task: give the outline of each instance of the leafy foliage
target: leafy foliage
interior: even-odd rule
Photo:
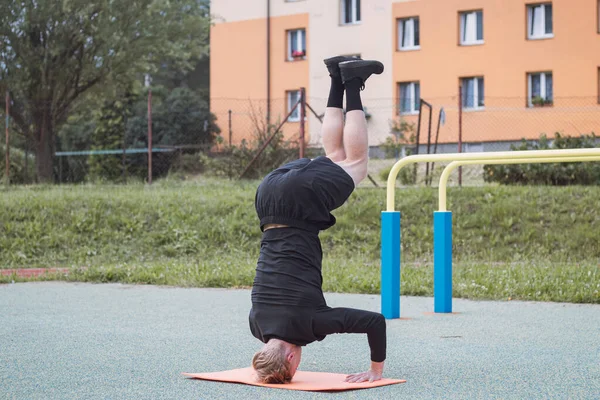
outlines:
[[[600,185],[600,162],[584,162],[579,163],[533,164],[491,165],[484,165],[484,181],[489,182],[495,182],[508,185],[513,184],[554,185],[558,186],[573,185]],[[557,132],[552,142],[543,134],[537,142],[530,142],[523,140],[520,146],[512,146],[511,150],[517,151],[530,150],[567,149],[600,147],[599,139],[593,134],[576,137],[563,136]]]
[[[399,159],[403,152],[407,155],[411,155],[413,150],[410,146],[415,144],[415,124],[408,122],[402,118],[391,121],[390,132],[391,136],[387,138],[384,143],[379,146],[384,150],[385,157]],[[398,174],[398,178],[403,185],[412,185],[416,183],[416,176],[412,168],[402,168]],[[379,175],[382,181],[387,181],[391,167],[381,170]]]
[[[153,128],[153,146],[196,145],[205,149],[209,148],[217,139],[221,129],[216,125],[216,118],[209,110],[208,103],[196,93],[187,88],[177,88],[165,95],[164,91],[153,92],[152,122]],[[147,147],[147,129],[148,125],[146,96],[135,105],[135,115],[129,119],[128,128],[128,142],[133,147]]]
[[[217,176],[226,176],[230,178],[239,178],[249,165],[250,169],[244,174],[244,178],[251,179],[258,179],[290,160],[297,156],[298,150],[296,143],[285,139],[282,132],[278,132],[274,136],[270,143],[264,150],[256,161],[251,166],[250,164],[267,139],[267,135],[257,134],[250,143],[244,139],[239,146],[234,145],[226,147],[219,157],[211,159],[203,158],[203,161],[207,164],[210,171]]]
[[[197,93],[187,88],[176,88],[170,91],[164,87],[158,86],[152,89],[153,129],[153,147],[189,146],[176,153],[154,153],[153,157],[154,165],[158,167],[153,169],[153,177],[157,178],[166,175],[172,166],[178,170],[184,165],[179,161],[180,156],[186,155],[184,173],[189,170],[193,159],[200,163],[199,152],[209,151],[215,143],[221,142],[220,129],[216,124],[216,117],[209,111],[207,102]],[[61,150],[117,150],[123,148],[147,148],[148,121],[147,116],[147,92],[133,87],[115,100],[105,101],[98,111],[91,111],[91,105],[87,105],[72,115],[62,129],[59,137]],[[123,177],[127,179],[134,177],[145,179],[147,175],[147,154],[130,154],[125,157],[125,171],[123,171],[123,161],[122,154],[116,155],[91,155],[86,163],[76,157],[62,157],[63,176],[70,176],[70,181],[77,182],[89,178],[93,180],[121,181]]]
[[[261,178],[276,168],[296,157],[298,153],[298,143],[290,140],[286,139],[282,131],[275,132],[280,122],[269,125],[262,119],[257,111],[253,110],[251,117],[254,126],[253,139],[249,142],[244,139],[239,146],[227,146],[219,157],[212,159],[204,158],[204,162],[210,171],[219,176],[226,176],[230,178],[238,178],[245,171],[244,178],[251,179]],[[256,160],[251,164],[258,152],[271,137],[273,137]]]
[[[125,144],[126,127],[127,119],[131,116],[133,103],[135,100],[135,95],[129,91],[125,96],[123,101],[119,101],[107,102],[104,106],[95,116],[95,128],[93,136],[93,141],[92,150],[116,149],[123,148]],[[103,180],[116,181],[124,177],[122,161],[122,156],[118,155],[92,155],[88,158],[89,172],[89,178],[96,180],[101,179]]]
[[[380,147],[384,150],[386,158],[394,158],[398,159],[402,153],[402,149],[415,142],[415,124],[408,122],[401,118],[396,120],[391,121],[390,130],[391,137],[386,138],[385,142]],[[407,153],[411,151],[408,148]]]
[[[175,160],[171,165],[170,176],[173,174],[179,174],[184,180],[186,175],[197,175],[205,172],[206,162],[206,158],[203,153],[192,153],[190,154],[182,154],[178,157]]]
[[[0,41],[3,45],[0,55],[0,92],[10,90],[12,100],[11,117],[22,132],[35,140],[37,152],[36,158],[38,177],[43,181],[51,181],[56,131],[65,123],[72,107],[83,95],[101,85],[115,88],[139,78],[142,74],[156,72],[156,66],[166,62],[181,69],[192,69],[193,62],[208,52],[208,28],[210,23],[206,3],[192,0],[89,1],[81,0],[60,1],[42,0],[33,2],[25,1],[0,0]],[[0,106],[4,107],[3,95]]]
[[[414,185],[416,182],[416,176],[412,167],[403,167],[399,172],[397,178],[402,185]],[[391,173],[392,166],[384,169],[380,171],[379,176],[382,181],[387,181],[390,171]]]
[[[17,184],[21,184],[29,182],[30,178],[26,167],[26,153],[20,149],[11,147],[10,152],[10,165],[9,176],[10,183]],[[6,183],[6,178],[4,165],[2,162],[2,166],[0,174],[0,183]],[[0,143],[0,160],[5,161],[5,146]],[[28,154],[28,163],[31,165],[34,161],[33,155]]]

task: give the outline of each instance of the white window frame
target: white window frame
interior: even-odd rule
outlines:
[[[287,60],[289,61],[306,60],[306,48],[303,48],[304,54],[301,58],[293,57],[292,52],[293,54],[292,47],[292,32],[299,32],[302,34],[297,35],[296,44],[297,48],[302,48],[304,43],[306,45],[306,28],[301,28],[299,29],[287,30]]]
[[[460,26],[460,38],[459,42],[461,46],[466,46],[479,45],[484,44],[483,10],[473,10],[475,11],[459,12]],[[465,34],[465,24],[471,19],[474,23],[474,35]],[[481,39],[477,39],[477,29],[478,23],[477,18],[480,12],[481,13],[482,37]],[[465,38],[465,36],[473,36],[473,38]]]
[[[470,80],[474,81],[474,85],[473,96],[478,101],[474,101],[474,105],[471,107],[469,107],[462,105],[464,111],[474,111],[481,110],[485,109],[485,90],[482,99],[481,99],[484,105],[479,105],[479,93],[480,89],[478,84],[481,77],[485,89],[485,79],[484,76],[474,76],[472,77],[467,77],[461,78],[462,87],[464,92],[465,90],[466,81]],[[464,94],[462,100],[463,104],[465,103]]]
[[[291,90],[286,92],[287,106],[287,113],[290,113],[292,111],[292,107],[300,98],[301,94],[299,90]],[[300,122],[300,105],[298,105],[294,111],[295,112],[289,116],[288,120],[290,122]]]
[[[412,51],[420,49],[420,21],[418,16],[414,17],[401,18],[397,20],[398,41],[397,46],[397,51]],[[403,46],[405,33],[405,28],[410,28],[412,36],[412,45]],[[419,20],[419,45],[415,45],[415,20]]]
[[[419,94],[420,92],[420,81],[412,81],[408,82],[399,82],[398,87],[398,97],[399,101],[398,108],[398,113],[401,115],[415,115],[419,113],[419,107],[415,106],[416,100],[416,86],[419,85]],[[408,89],[410,92],[410,98],[412,101],[410,102],[411,108],[409,111],[403,111],[402,108],[403,100],[406,96],[403,97],[402,89],[402,85],[408,85]],[[419,99],[418,99],[420,104],[420,97]]]
[[[553,75],[552,71],[547,71],[543,72],[535,72],[527,74],[528,80],[528,97],[527,99],[528,103],[528,107],[534,107],[532,102],[533,98],[533,94],[532,92],[533,88],[532,83],[532,77],[535,75],[540,75],[540,97],[547,101],[546,85],[546,81],[547,75]],[[553,94],[552,103],[554,102],[554,79],[552,79],[552,90]]]
[[[362,13],[360,12],[361,0],[340,0],[340,25],[353,25],[360,24],[362,19]],[[346,11],[346,3],[349,2],[351,7],[351,21],[345,21]]]
[[[545,9],[547,5],[552,5],[552,3],[540,3],[536,4],[531,4],[527,5],[527,38],[530,40],[535,40],[553,38],[554,36],[554,6],[552,9],[552,13],[551,15],[553,28],[552,33],[546,33],[546,24]],[[542,34],[538,34],[532,33],[532,25],[535,9],[541,6],[540,10],[541,10],[540,14],[543,15],[542,22],[541,26]]]

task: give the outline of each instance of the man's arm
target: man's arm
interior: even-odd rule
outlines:
[[[386,324],[385,319],[381,314],[367,311],[347,308],[331,308],[318,312],[313,322],[313,330],[316,336],[322,336],[337,333],[366,333],[368,337],[368,341],[371,352],[371,367],[369,371],[364,373],[351,375],[347,377],[347,382],[355,382],[372,381],[381,379],[386,355]]]

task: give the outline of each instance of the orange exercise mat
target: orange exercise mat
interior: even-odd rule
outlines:
[[[287,384],[264,384],[256,382],[254,371],[251,367],[218,372],[206,373],[185,373],[182,375],[197,379],[226,382],[247,384],[257,386],[292,390],[313,391],[340,391],[358,389],[364,389],[407,382],[405,380],[389,379],[384,379],[370,383],[348,383],[343,381],[347,375],[343,374],[316,372],[297,371],[291,383]]]

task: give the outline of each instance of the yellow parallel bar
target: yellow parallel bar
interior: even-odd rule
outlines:
[[[575,156],[571,157],[567,157],[531,158],[525,158],[506,160],[507,159],[485,160],[455,161],[448,164],[441,174],[439,185],[439,211],[447,211],[447,184],[451,172],[460,166],[482,164],[513,164],[548,163],[584,162],[600,161],[600,156]]]
[[[395,184],[397,176],[401,168],[411,163],[424,162],[453,161],[485,160],[506,159],[533,159],[548,157],[556,158],[569,157],[600,156],[600,148],[590,148],[588,149],[572,149],[550,150],[536,150],[518,151],[496,152],[462,153],[437,154],[429,155],[414,155],[405,157],[394,164],[389,174],[387,184],[387,211],[395,211]]]

